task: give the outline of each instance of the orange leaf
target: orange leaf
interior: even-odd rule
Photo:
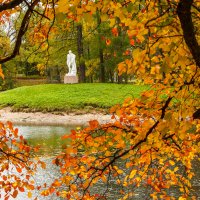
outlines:
[[[91,120],[93,121],[89,121],[89,124],[91,128],[97,128],[99,126],[99,122],[96,120]]]
[[[61,183],[57,180],[55,180],[53,184],[53,186],[59,187],[60,185],[61,187]]]
[[[19,187],[19,190],[20,192],[24,192],[25,191],[23,187]]]
[[[9,129],[12,130],[13,130],[13,127],[12,122],[8,121],[7,124]]]
[[[133,47],[135,43],[135,42],[132,38],[130,41],[130,43]]]
[[[64,139],[71,138],[69,136],[71,135],[64,135],[60,138]]]
[[[130,53],[130,50],[126,50],[124,54],[125,55],[130,55],[131,51]],[[133,39],[133,41],[134,41],[134,40]],[[133,45],[134,45],[134,44],[133,43]]]
[[[113,28],[112,30],[112,34],[115,36],[118,36],[118,29],[117,28]]]
[[[41,167],[44,169],[46,169],[46,163],[41,161],[40,160]]]
[[[16,190],[15,189],[12,195],[14,199],[15,198],[16,198],[18,194],[18,191]]]
[[[3,180],[6,181],[7,180],[7,176],[3,175]]]
[[[15,128],[13,132],[15,137],[18,137],[18,128],[16,128],[16,130]]]
[[[109,45],[111,44],[111,40],[110,39],[106,39],[106,45],[110,46]]]
[[[16,167],[16,169],[20,174],[22,171],[23,170],[19,167]]]
[[[4,79],[4,75],[0,64],[0,76],[3,80]]]
[[[152,181],[152,179],[150,178],[147,179],[147,184],[151,185]]]

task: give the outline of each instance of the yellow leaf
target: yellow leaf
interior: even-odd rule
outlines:
[[[28,198],[32,198],[32,194],[29,190],[27,197],[28,195]]]
[[[104,174],[101,178],[104,183],[107,183],[107,179],[105,175]]]
[[[174,169],[174,173],[175,172],[179,170],[179,167],[175,167]]]
[[[133,169],[135,170],[132,170],[129,176],[130,179],[134,177],[137,171],[138,170]]]
[[[115,23],[115,18],[113,18],[109,20],[110,22],[110,27],[113,27],[114,26],[116,22]]]
[[[123,170],[118,169],[117,172],[118,174],[122,174],[123,172]]]
[[[170,160],[169,162],[172,166],[176,163],[174,161]]]
[[[108,20],[108,15],[107,14],[103,14],[102,16],[101,14],[101,21],[103,22]]]
[[[179,197],[179,199],[177,200],[186,200],[186,198],[184,197]]]

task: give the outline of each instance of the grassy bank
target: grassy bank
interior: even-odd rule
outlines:
[[[3,107],[12,106],[13,110],[18,111],[71,111],[84,110],[87,112],[91,112],[95,108],[96,110],[107,109],[114,105],[118,103],[122,103],[126,97],[138,97],[140,93],[149,87],[141,85],[109,84],[102,84],[98,83],[96,84],[76,84],[72,85],[56,84],[48,84],[32,86],[26,86],[3,92],[0,93],[0,106]]]

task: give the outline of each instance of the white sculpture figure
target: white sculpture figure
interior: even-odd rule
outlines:
[[[69,52],[67,55],[67,65],[69,70],[68,75],[76,76],[77,71],[76,67],[76,63],[75,58],[76,57],[75,54],[74,55],[70,49]]]

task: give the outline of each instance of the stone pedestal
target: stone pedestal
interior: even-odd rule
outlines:
[[[73,84],[78,83],[78,77],[74,75],[72,75],[66,74],[64,77],[64,84]]]

